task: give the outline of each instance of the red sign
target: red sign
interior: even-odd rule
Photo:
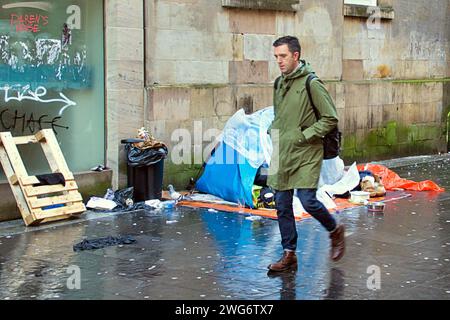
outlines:
[[[17,32],[31,32],[36,33],[42,30],[39,27],[48,25],[48,16],[44,16],[39,14],[29,14],[25,15],[11,14],[10,19],[10,25],[15,27]]]

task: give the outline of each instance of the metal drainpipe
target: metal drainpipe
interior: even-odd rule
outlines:
[[[143,121],[143,127],[146,127],[148,109],[147,102],[148,104],[147,85],[147,50],[147,29],[148,25],[147,16],[146,11],[147,13],[147,0],[143,0],[143,70],[143,104],[144,102],[143,110],[144,114]]]
[[[447,115],[447,152],[450,152],[450,111]]]
[[[108,139],[107,139],[109,131],[108,120],[108,100],[107,89],[108,91],[107,82],[107,74],[108,70],[107,65],[107,48],[106,43],[107,39],[106,30],[106,10],[110,8],[108,8],[105,0],[103,0],[103,31],[102,29],[103,35],[103,86],[104,106],[103,104],[104,112],[104,165],[107,166],[108,164],[108,150],[111,146],[108,145]]]

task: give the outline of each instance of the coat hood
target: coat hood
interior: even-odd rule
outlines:
[[[300,60],[300,65],[301,65],[297,70],[290,74],[282,77],[286,80],[289,80],[297,78],[306,76],[310,74],[310,73],[314,73],[314,71],[312,67],[309,63],[304,60]]]

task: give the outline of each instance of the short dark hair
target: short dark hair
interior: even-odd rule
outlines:
[[[301,55],[301,46],[299,41],[297,37],[291,36],[285,36],[276,40],[273,44],[274,47],[279,47],[279,46],[287,44],[290,52],[292,53],[299,52]]]

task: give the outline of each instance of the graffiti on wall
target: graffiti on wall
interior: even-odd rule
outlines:
[[[20,85],[12,86],[7,85],[0,88],[0,94],[3,90],[4,94],[4,102],[7,103],[11,101],[16,101],[20,102],[26,100],[42,103],[48,104],[49,103],[59,103],[64,104],[59,111],[59,113],[61,116],[66,109],[71,106],[76,106],[76,103],[68,98],[62,92],[58,93],[60,98],[52,99],[46,99],[47,93],[47,89],[42,86],[38,87],[33,91],[29,85],[22,86]]]
[[[35,87],[44,83],[48,88],[62,89],[67,88],[78,89],[90,87],[91,72],[87,65],[87,53],[86,46],[83,46],[78,50],[73,51],[68,49],[72,42],[70,34],[67,29],[60,39],[43,39],[21,40],[11,41],[11,36],[7,35],[0,35],[0,71],[2,75],[6,75],[6,79],[2,76],[2,80],[11,83],[24,82],[35,83]]]
[[[91,87],[92,69],[87,63],[88,55],[86,45],[74,39],[73,30],[82,30],[81,9],[78,5],[69,5],[64,13],[68,16],[61,22],[60,29],[54,25],[57,16],[46,13],[52,9],[52,5],[47,2],[20,2],[2,5],[3,9],[10,10],[2,19],[11,26],[8,33],[0,34],[0,74],[2,74],[0,86],[6,83],[28,83],[33,87],[44,85],[49,89],[82,89]],[[23,8],[30,9],[26,15],[22,13]]]
[[[28,132],[32,134],[36,133],[36,132],[45,128],[51,128],[58,135],[58,129],[64,129],[68,130],[69,127],[62,125],[60,122],[62,118],[61,116],[51,117],[47,114],[36,116],[33,112],[29,113],[22,113],[17,110],[14,111],[7,108],[5,109],[0,109],[0,125],[3,130],[13,130],[18,131],[24,134]]]
[[[75,102],[71,100],[61,92],[58,93],[59,97],[55,98],[48,98],[46,87],[40,86],[33,90],[29,85],[18,85],[12,86],[6,85],[0,88],[0,98],[2,98],[5,105],[9,104],[13,102],[31,101],[43,104],[57,104],[60,108],[57,117],[51,117],[47,114],[36,115],[34,112],[22,112],[8,108],[0,109],[0,125],[3,130],[17,130],[24,134],[27,129],[30,133],[34,133],[46,127],[52,128],[56,135],[58,133],[57,129],[69,129],[69,127],[65,126],[60,123],[64,111],[69,107],[76,106]]]
[[[42,27],[48,25],[48,16],[37,14],[21,15],[13,13],[10,16],[10,25],[13,26],[16,32],[29,32],[36,33],[40,32]]]

